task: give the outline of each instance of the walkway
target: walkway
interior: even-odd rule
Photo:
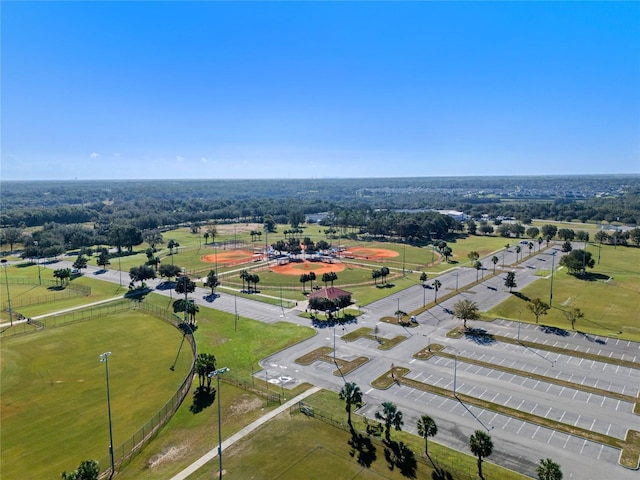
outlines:
[[[312,387],[284,404],[268,413],[242,429],[227,439],[222,442],[222,449],[225,450],[238,441],[281,413],[298,403],[309,396],[321,390],[321,387]],[[169,480],[184,480],[218,455],[218,447],[216,447],[194,462],[189,466],[173,477]]]

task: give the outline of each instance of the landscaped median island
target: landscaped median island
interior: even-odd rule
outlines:
[[[317,361],[322,361],[328,363],[334,364],[339,368],[332,374],[343,376],[351,372],[365,363],[369,361],[369,357],[358,357],[350,361],[331,356],[331,354],[334,350],[329,347],[321,347],[296,359],[295,362],[301,365],[309,365]]]
[[[362,327],[340,337],[341,339],[350,342],[355,341],[360,338],[366,338],[376,342],[379,344],[377,348],[381,350],[389,350],[391,349],[403,341],[407,339],[407,337],[402,335],[397,336],[390,339],[382,336],[378,335],[374,329],[367,327]]]

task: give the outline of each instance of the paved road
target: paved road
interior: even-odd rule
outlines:
[[[356,325],[317,330],[316,336],[262,361],[263,370],[255,375],[288,388],[304,382],[338,391],[346,380],[355,382],[363,388],[366,405],[358,412],[371,418],[383,401],[394,401],[405,414],[405,430],[415,432],[416,418],[425,413],[431,415],[440,427],[436,441],[468,452],[468,437],[475,430],[485,428],[491,432],[496,448],[490,460],[532,476],[540,458],[551,457],[561,464],[566,478],[583,480],[605,478],[638,480],[638,473],[618,466],[619,450],[493,412],[401,385],[395,385],[384,391],[373,389],[369,384],[393,365],[410,368],[409,378],[452,390],[455,377],[456,391],[622,439],[628,428],[640,431],[640,416],[632,414],[630,403],[540,381],[438,356],[425,361],[413,359],[412,355],[431,343],[445,344],[445,352],[538,374],[635,396],[640,388],[640,370],[498,342],[478,342],[476,338],[450,339],[445,335],[459,323],[451,314],[454,303],[462,298],[473,299],[484,312],[512,295],[504,286],[504,275],[500,274],[439,304],[418,316],[419,327],[409,329],[378,322],[381,317],[391,315],[399,308],[410,312],[433,300],[434,290],[417,285],[366,306]],[[591,338],[575,333],[558,335],[534,325],[499,320],[481,325],[488,333],[558,346],[569,349],[639,361],[640,344],[607,338]],[[208,290],[198,289],[193,297],[197,303],[228,312],[270,323],[283,320],[309,326],[309,321],[296,316],[297,312],[223,293],[211,299]],[[536,270],[550,271],[553,263],[557,267],[561,253],[557,246],[531,256],[513,268],[517,255],[514,248],[496,253],[500,261],[496,266],[496,272],[516,271],[517,290],[537,280]],[[336,367],[332,363],[320,362],[307,366],[296,364],[295,359],[321,346],[332,346],[336,343],[336,357],[347,361],[364,355],[371,360],[343,378],[334,374]],[[437,277],[442,285],[439,295],[454,291],[493,271],[490,256],[482,260],[488,269],[480,272],[464,267],[453,269]],[[376,342],[364,338],[348,343],[340,337],[356,328],[377,326],[381,337],[403,335],[408,338],[390,351],[379,350]],[[128,275],[113,271],[102,272],[90,267],[87,274],[106,281],[128,284]],[[51,267],[69,266],[71,262],[59,262]],[[158,280],[147,282],[154,289],[160,284]],[[169,290],[156,290],[157,294],[171,295]]]

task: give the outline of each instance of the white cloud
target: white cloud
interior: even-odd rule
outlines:
[[[101,157],[101,155],[100,154],[96,152],[92,152],[90,155],[90,158],[94,158],[93,159]]]
[[[180,162],[184,162],[185,160],[185,158],[183,156],[179,155],[176,156],[176,161]]]
[[[208,163],[208,159],[205,157],[201,157],[200,161],[202,162],[200,163]]]

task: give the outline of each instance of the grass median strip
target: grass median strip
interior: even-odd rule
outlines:
[[[391,338],[386,338],[373,333],[375,330],[368,327],[362,327],[341,337],[342,340],[352,342],[360,338],[367,338],[378,343],[379,344],[377,348],[381,350],[389,350],[408,338],[405,336],[401,335]]]
[[[608,445],[621,450],[620,464],[626,468],[637,469],[640,461],[640,442],[636,441],[640,438],[640,432],[629,430],[624,440],[552,420],[536,415],[524,412],[505,406],[464,394],[454,392],[438,386],[427,384],[405,377],[411,371],[407,368],[397,366],[383,374],[371,383],[374,388],[385,389],[396,383],[449,398],[521,420],[568,434],[581,437],[588,440]]]
[[[321,361],[335,365],[339,368],[332,373],[335,375],[340,375],[342,376],[353,371],[365,363],[369,361],[369,357],[358,357],[349,361],[332,356],[333,349],[329,347],[321,347],[296,359],[295,362],[299,364],[307,366],[317,361]]]

